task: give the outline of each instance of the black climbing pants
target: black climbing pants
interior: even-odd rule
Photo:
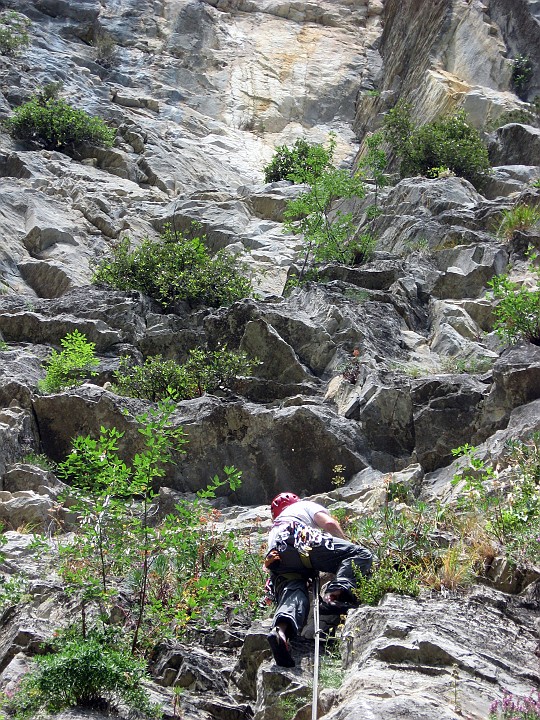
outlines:
[[[280,553],[280,560],[272,565],[270,569],[277,605],[273,625],[281,621],[287,621],[293,635],[301,630],[306,620],[309,609],[309,599],[307,583],[313,572],[326,572],[335,574],[335,578],[327,587],[327,593],[339,590],[352,591],[356,586],[354,566],[364,575],[369,575],[372,562],[372,555],[367,549],[338,538],[331,538],[330,548],[324,543],[311,549],[309,559],[312,569],[307,568],[296,549],[288,542],[286,550]]]

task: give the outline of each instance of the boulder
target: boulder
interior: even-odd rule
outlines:
[[[261,363],[259,367],[255,368],[254,373],[261,377],[280,383],[300,383],[312,377],[307,369],[302,366],[290,345],[283,341],[274,328],[262,319],[247,322],[239,348],[253,358],[257,358]]]
[[[6,471],[2,479],[1,489],[11,493],[15,493],[21,491],[31,491],[37,494],[57,497],[60,492],[67,489],[67,486],[56,477],[52,471],[44,469],[27,461],[26,463],[16,463]]]
[[[400,380],[395,383],[390,383],[380,379],[375,383],[372,378],[360,388],[358,418],[362,432],[366,438],[371,451],[370,456],[370,464],[376,469],[384,471],[397,470],[410,463],[412,453],[415,447],[415,429],[413,421],[413,398],[408,384]]]
[[[65,269],[53,262],[37,260],[20,261],[17,266],[23,279],[38,297],[44,297],[49,298],[61,296],[71,287],[72,283]]]
[[[24,452],[39,447],[38,432],[35,417],[29,410],[22,408],[16,400],[12,400],[9,406],[0,410],[0,477],[3,476],[8,466],[18,460]]]
[[[0,521],[4,527],[15,530],[29,527],[41,533],[47,533],[54,532],[63,526],[62,519],[63,513],[60,507],[47,495],[34,493],[33,491],[18,491],[8,500],[3,494],[0,503]]]
[[[533,165],[505,165],[492,168],[492,171],[482,187],[482,192],[485,197],[489,199],[504,197],[508,197],[520,192],[531,182],[537,179],[539,174],[538,166]]]
[[[471,298],[477,298],[485,292],[488,281],[495,275],[503,273],[508,262],[508,252],[502,247],[493,245],[477,244],[470,246],[462,246],[441,250],[435,253],[435,262],[442,273],[435,283],[432,292],[435,297],[456,299]]]
[[[489,152],[490,160],[493,165],[519,165],[540,166],[540,129],[531,126],[518,123],[511,123],[498,128],[494,139],[489,146]]]
[[[493,367],[493,386],[484,406],[482,424],[484,439],[489,432],[505,427],[512,411],[516,408],[540,397],[540,347],[523,342],[515,346],[508,348],[500,357]]]
[[[475,457],[486,462],[490,466],[495,466],[502,461],[508,441],[517,440],[526,440],[531,434],[540,430],[540,399],[535,401],[522,405],[511,411],[507,425],[485,439],[489,434],[483,427],[471,440],[476,446]],[[449,499],[455,495],[451,485],[454,476],[460,472],[464,465],[463,459],[459,458],[448,465],[426,474],[423,481],[422,496],[428,500],[435,498]]]
[[[32,311],[25,311],[21,312],[11,313],[6,312],[0,313],[0,331],[9,342],[32,342],[55,345],[60,348],[60,341],[67,334],[77,330],[85,335],[87,341],[95,343],[97,353],[121,342],[123,338],[120,333],[107,326],[103,321],[91,319],[84,320],[75,316],[66,314],[53,317],[47,317]]]
[[[451,450],[471,440],[482,426],[483,417],[482,408],[489,392],[489,387],[480,380],[466,375],[436,376],[423,379],[411,380],[411,397],[413,410],[415,441],[415,455],[425,471],[429,472],[448,463],[452,460]]]

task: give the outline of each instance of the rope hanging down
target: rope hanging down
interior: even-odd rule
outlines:
[[[312,591],[313,589],[313,613],[315,640],[314,669],[312,704],[312,720],[317,720],[318,710],[318,689],[319,667],[320,632],[319,602],[320,584],[319,575],[317,573],[313,579]]]

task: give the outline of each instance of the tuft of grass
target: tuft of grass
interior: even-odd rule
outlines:
[[[525,231],[529,229],[538,222],[540,221],[540,210],[536,207],[522,204],[508,210],[504,210],[502,213],[501,221],[497,230],[497,236],[508,241],[512,239],[515,233]]]
[[[453,373],[461,374],[465,373],[470,374],[481,374],[489,371],[492,367],[493,363],[493,359],[489,357],[479,357],[461,358],[449,357],[444,359],[442,365],[444,372],[455,374]]]

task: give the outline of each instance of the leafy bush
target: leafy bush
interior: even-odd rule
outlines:
[[[537,207],[521,204],[511,209],[502,211],[501,221],[497,231],[497,235],[506,239],[511,240],[515,232],[527,230],[540,221],[540,211]]]
[[[8,129],[13,137],[26,143],[35,143],[46,149],[62,151],[73,148],[85,142],[91,142],[98,145],[111,146],[115,137],[115,131],[107,126],[103,120],[78,109],[61,99],[50,98],[46,99],[42,96],[34,96],[27,102],[15,109],[13,116],[6,121]]]
[[[28,31],[31,25],[30,20],[24,15],[15,11],[5,11],[0,14],[0,54],[5,55],[15,55],[30,45],[30,37]]]
[[[91,369],[98,366],[99,362],[94,353],[95,343],[88,342],[85,335],[74,329],[73,333],[68,333],[60,342],[64,349],[60,352],[53,350],[47,364],[46,377],[38,382],[38,388],[45,393],[51,393],[79,385],[86,379],[97,374]]]
[[[304,183],[304,177],[308,174],[313,177],[319,177],[324,170],[331,164],[335,145],[332,135],[329,150],[318,144],[312,144],[301,138],[297,139],[292,147],[284,146],[278,146],[270,163],[263,168],[264,176],[266,183],[282,180],[290,180],[296,183]]]
[[[98,709],[116,709],[121,702],[130,708],[157,717],[157,708],[151,704],[142,683],[146,676],[145,663],[135,658],[127,652],[104,643],[100,636],[95,634],[86,638],[78,637],[64,639],[55,652],[36,658],[36,668],[24,677],[15,696],[11,700],[10,705],[17,719],[34,718],[39,711],[58,713],[64,709],[76,706]]]
[[[466,113],[461,111],[415,128],[410,118],[410,106],[399,102],[387,115],[385,121],[385,137],[400,162],[400,173],[402,177],[427,174],[434,169],[444,168],[468,180],[477,187],[481,185],[490,169],[487,149],[478,131],[468,123]]]
[[[438,506],[430,507],[422,502],[414,501],[412,489],[404,484],[393,481],[389,475],[387,483],[387,495],[385,504],[379,512],[358,520],[352,519],[342,508],[334,512],[352,540],[370,549],[374,557],[373,574],[366,578],[357,573],[357,598],[367,604],[377,604],[386,592],[417,596],[422,587],[451,590],[471,583],[473,575],[472,568],[477,559],[477,551],[467,537],[467,545],[461,539],[464,534],[463,525],[459,517],[449,509]]]
[[[332,163],[336,143],[335,135],[331,132],[328,150],[320,146],[311,146],[312,155],[306,161],[295,149],[276,158],[286,169],[288,179],[309,185],[310,189],[288,203],[284,215],[284,230],[303,237],[305,255],[298,279],[287,283],[289,287],[298,282],[303,282],[314,268],[308,266],[322,262],[335,262],[351,264],[358,264],[366,260],[373,250],[374,241],[368,233],[354,239],[355,227],[352,220],[352,213],[343,213],[335,204],[336,200],[366,195],[362,178],[366,171],[361,171],[351,177],[345,170],[337,169]],[[383,176],[379,169],[380,159],[376,137],[370,150],[370,166],[380,185]]]
[[[540,107],[535,103],[526,103],[525,106],[510,111],[506,111],[486,124],[485,129],[487,132],[491,132],[507,124],[517,123],[530,125],[534,127],[538,127],[540,123]]]
[[[119,370],[115,372],[116,390],[121,394],[133,397],[144,398],[156,401],[169,397],[178,400],[194,398],[207,392],[211,393],[222,387],[229,387],[237,376],[251,374],[254,364],[244,353],[235,353],[225,347],[212,351],[201,349],[191,350],[187,362],[182,365],[173,360],[164,360],[160,355],[147,358],[143,365],[135,365],[127,358],[121,358]]]
[[[140,246],[131,251],[129,239],[122,240],[113,250],[112,259],[104,259],[98,265],[93,278],[94,283],[122,290],[138,290],[155,299],[167,310],[179,301],[216,307],[230,304],[239,299],[249,296],[252,291],[251,283],[244,275],[246,268],[236,257],[221,251],[211,258],[204,244],[204,238],[190,238],[167,227],[159,240],[144,239]]]
[[[524,339],[535,345],[540,345],[540,291],[538,284],[540,277],[540,268],[534,266],[534,256],[529,269],[537,275],[537,289],[531,289],[510,280],[507,275],[497,275],[487,284],[492,288],[494,298],[499,301],[494,310],[495,318],[495,331],[503,340],[512,344]]]
[[[518,96],[523,99],[526,95],[528,86],[533,74],[533,66],[529,57],[518,54],[512,61],[512,73],[511,78],[512,84]]]

